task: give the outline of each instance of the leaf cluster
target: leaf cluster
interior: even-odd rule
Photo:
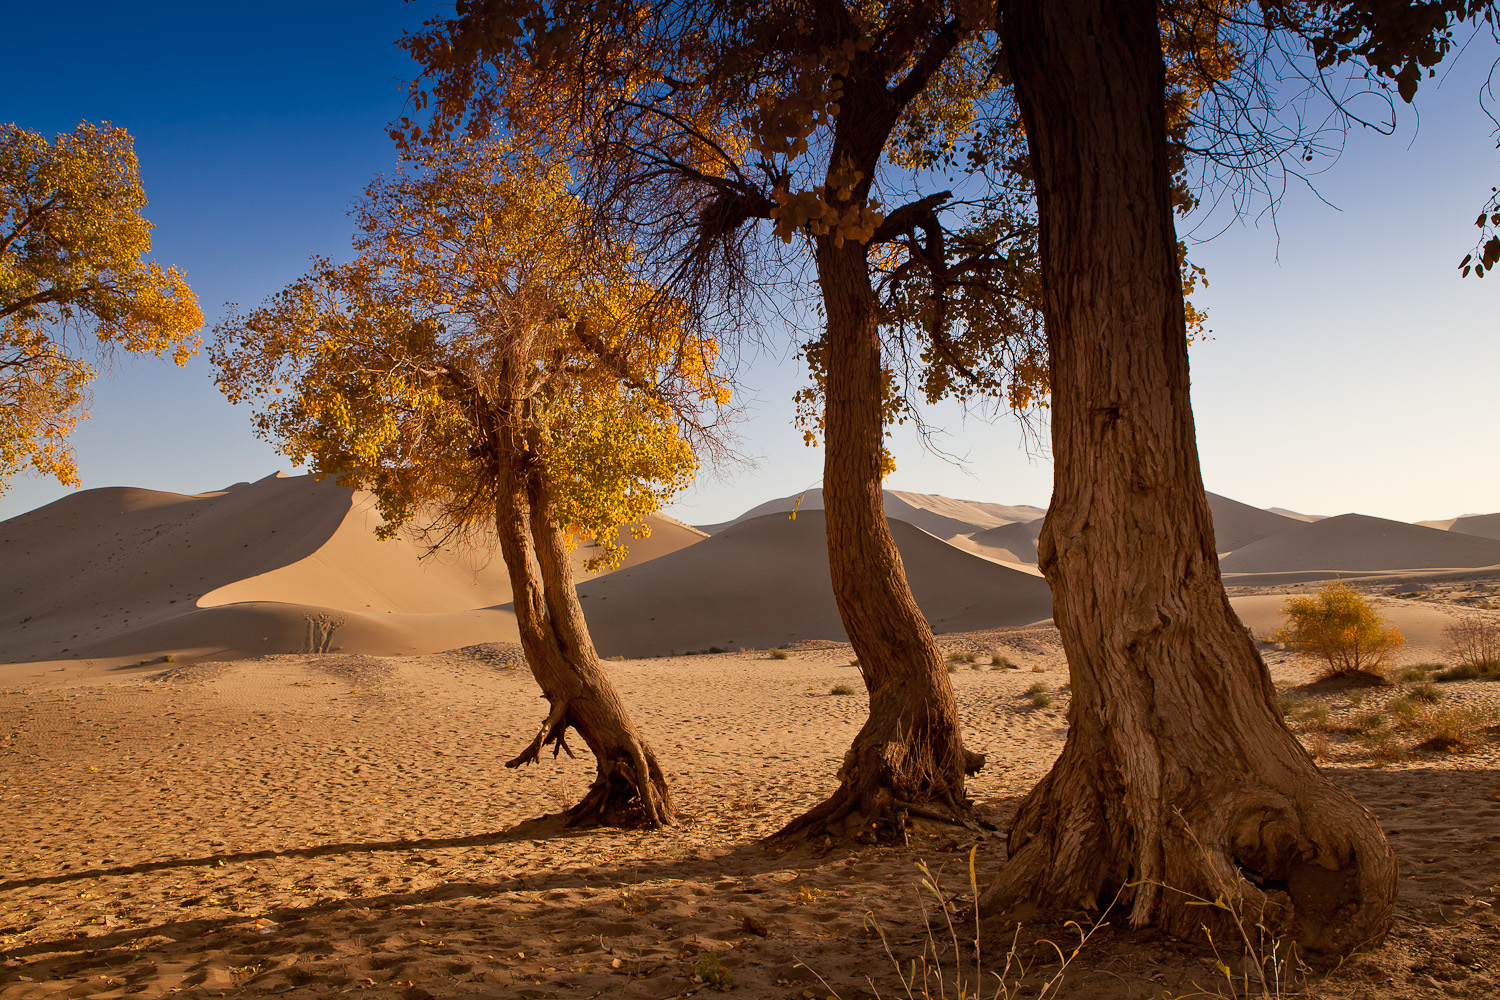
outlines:
[[[567,169],[506,143],[459,141],[372,183],[356,212],[358,260],[344,266],[318,260],[310,273],[259,308],[220,323],[212,353],[226,395],[255,406],[257,432],[315,471],[375,494],[389,535],[422,512],[436,509],[447,526],[461,529],[490,522],[503,463],[520,461],[544,482],[561,526],[600,541],[599,565],[611,565],[623,555],[616,528],[642,519],[690,481],[698,462],[688,435],[704,428],[700,413],[728,402],[728,390],[716,372],[717,344],[685,333],[677,319],[682,309],[632,273],[632,250],[592,239],[590,215],[569,191]]]
[[[72,485],[79,483],[66,436],[80,418],[93,367],[67,349],[70,333],[101,346],[169,356],[183,366],[199,345],[195,333],[204,321],[195,298],[180,271],[144,259],[150,248],[151,224],[140,214],[146,203],[130,135],[122,128],[85,123],[53,140],[11,124],[0,125],[0,490],[23,465]]]

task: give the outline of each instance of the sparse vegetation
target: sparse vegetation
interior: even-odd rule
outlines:
[[[1426,681],[1433,670],[1443,669],[1441,665],[1435,664],[1423,664],[1403,667],[1395,677],[1398,682],[1406,683]]]
[[[998,654],[992,654],[990,662],[993,669],[1019,669],[1018,665],[1005,656]]]
[[[1444,630],[1449,654],[1461,665],[1483,666],[1488,664],[1492,670],[1500,667],[1500,622],[1493,619],[1474,616],[1465,618],[1448,626]]]
[[[1271,637],[1277,641],[1287,643],[1298,655],[1324,663],[1323,678],[1368,674],[1380,676],[1387,657],[1406,641],[1401,633],[1381,620],[1368,600],[1357,591],[1340,581],[1332,581],[1310,596],[1288,598],[1284,608],[1285,622]]]
[[[1427,704],[1433,704],[1442,699],[1443,695],[1432,683],[1423,683],[1413,686],[1407,693],[1406,698],[1418,703]]]
[[[777,660],[784,660],[788,659],[789,655],[786,650],[779,648],[771,648],[768,652],[769,658]]]
[[[1034,707],[1046,707],[1050,705],[1052,700],[1049,686],[1041,681],[1033,684],[1023,692],[1023,696],[1028,698]]]
[[[1415,748],[1421,750],[1466,753],[1479,749],[1485,743],[1488,728],[1494,721],[1492,713],[1473,706],[1452,706],[1438,709],[1426,709],[1420,712],[1414,721],[1413,728],[1424,738]]]
[[[834,685],[829,692],[830,696],[849,696],[857,693],[855,688],[848,684],[840,683]]]
[[[1467,680],[1495,680],[1500,679],[1500,660],[1480,663],[1461,663],[1441,670],[1434,677],[1435,681],[1444,682]]]

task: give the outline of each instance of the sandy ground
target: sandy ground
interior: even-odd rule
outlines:
[[[1003,831],[1021,796],[1048,768],[1064,739],[1066,674],[1054,629],[1037,627],[943,636],[945,651],[981,654],[953,674],[970,745],[990,756],[969,789],[997,831],[918,830],[906,848],[768,850],[758,841],[832,790],[837,763],[865,715],[865,697],[829,695],[834,684],[860,685],[847,644],[805,642],[782,661],[758,651],[614,662],[610,672],[670,774],[683,822],[670,830],[570,832],[540,817],[573,802],[591,779],[591,761],[563,758],[515,772],[503,767],[543,718],[542,701],[512,648],[489,646],[425,656],[296,655],[125,668],[49,663],[0,666],[0,998],[217,996],[360,997],[683,997],[715,990],[693,976],[707,954],[732,974],[736,996],[785,998],[905,996],[879,934],[903,963],[929,947],[923,919],[941,920],[916,865],[926,863],[963,918],[971,846],[983,884],[1004,860]],[[1337,732],[1320,735],[1327,773],[1377,813],[1395,845],[1403,870],[1395,928],[1386,948],[1301,984],[1303,995],[1336,998],[1500,995],[1500,746],[1493,739],[1476,754],[1423,753],[1389,764]],[[1202,942],[1176,942],[1110,925],[1097,930],[1067,971],[1062,996],[1128,998],[1183,994],[1215,977]],[[1028,997],[1058,969],[1044,936],[1069,945],[1064,927],[1023,928],[1016,947]],[[1318,689],[1337,721],[1387,695]],[[1500,683],[1441,684],[1452,703],[1500,703]],[[1289,690],[1311,680],[1306,667],[1270,650],[1273,677]],[[989,941],[981,958],[989,996],[1004,962],[1004,943]],[[1039,681],[1058,693],[1050,706],[1035,708],[1022,692]],[[1012,658],[1020,669],[990,669],[991,650]],[[944,971],[953,990],[953,945],[942,943]]]

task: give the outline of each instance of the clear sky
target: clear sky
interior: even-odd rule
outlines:
[[[1460,280],[1455,264],[1475,243],[1474,218],[1500,176],[1493,124],[1480,109],[1479,93],[1496,55],[1492,41],[1481,37],[1403,112],[1396,137],[1352,132],[1344,156],[1316,179],[1319,197],[1300,187],[1288,191],[1275,214],[1244,219],[1192,252],[1212,282],[1194,301],[1208,309],[1212,338],[1193,347],[1193,396],[1207,488],[1250,504],[1328,515],[1354,511],[1407,521],[1500,511],[1500,469],[1495,442],[1500,426],[1500,276]],[[113,121],[134,135],[155,234],[153,257],[185,270],[211,326],[230,301],[254,306],[305,271],[309,254],[346,255],[351,224],[346,212],[369,178],[395,161],[383,126],[405,110],[404,84],[415,68],[392,42],[440,7],[427,1],[369,0],[361,3],[263,3],[239,8],[197,3],[14,5],[5,16],[11,46],[0,64],[0,119],[52,135],[87,121]],[[84,488],[126,485],[193,494],[295,468],[251,433],[248,412],[228,406],[213,385],[211,366],[199,357],[184,370],[154,359],[121,358],[94,388],[93,415],[74,436]],[[762,501],[819,485],[822,452],[805,448],[792,424],[792,395],[804,379],[789,351],[768,351],[747,365],[742,448],[758,462],[705,476],[669,512],[694,524],[725,520]],[[996,502],[1047,505],[1051,465],[1010,416],[991,424],[943,407],[929,414],[945,451],[966,459],[961,468],[927,452],[907,433],[897,433],[891,488]],[[0,500],[2,519],[70,493],[56,483],[22,474]]]

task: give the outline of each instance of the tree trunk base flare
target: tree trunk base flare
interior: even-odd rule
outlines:
[[[595,752],[597,770],[595,780],[582,800],[562,813],[565,828],[589,828],[603,826],[626,828],[654,828],[674,824],[675,814],[666,781],[649,747],[631,734],[623,734],[619,739],[601,740],[598,733],[585,730],[584,712],[573,712],[567,700],[555,703],[533,740],[519,755],[505,764],[512,769],[537,762],[544,747],[551,743],[554,757],[564,752],[571,758],[576,756],[566,740],[567,729],[575,728]]]
[[[1008,835],[1009,862],[980,900],[985,914],[1011,920],[1037,912],[1076,914],[1078,908],[1095,911],[1119,892],[1135,927],[1152,924],[1174,936],[1201,939],[1205,928],[1220,940],[1241,938],[1295,941],[1304,957],[1336,956],[1379,943],[1388,928],[1398,880],[1395,857],[1372,814],[1328,780],[1274,714],[1274,690],[1266,674],[1263,683],[1232,684],[1223,679],[1209,691],[1194,683],[1205,674],[1138,667],[1119,691],[1089,680],[1087,664],[1075,684],[1075,700],[1066,747],[1048,775],[1025,797]],[[1239,652],[1241,660],[1261,664],[1247,635],[1220,637],[1252,647]],[[1166,707],[1167,698],[1202,707],[1192,711]],[[1237,705],[1235,693],[1249,689],[1260,696]],[[1158,651],[1161,665],[1175,659]],[[1236,672],[1227,662],[1220,678]]]
[[[839,772],[840,786],[828,799],[789,823],[767,839],[772,842],[827,839],[865,843],[906,843],[913,818],[972,829],[981,829],[962,781],[946,777],[954,768],[942,761],[929,734],[882,739],[874,733],[874,712],[847,753]],[[962,755],[961,774],[976,774],[986,761],[984,755],[958,748]]]

